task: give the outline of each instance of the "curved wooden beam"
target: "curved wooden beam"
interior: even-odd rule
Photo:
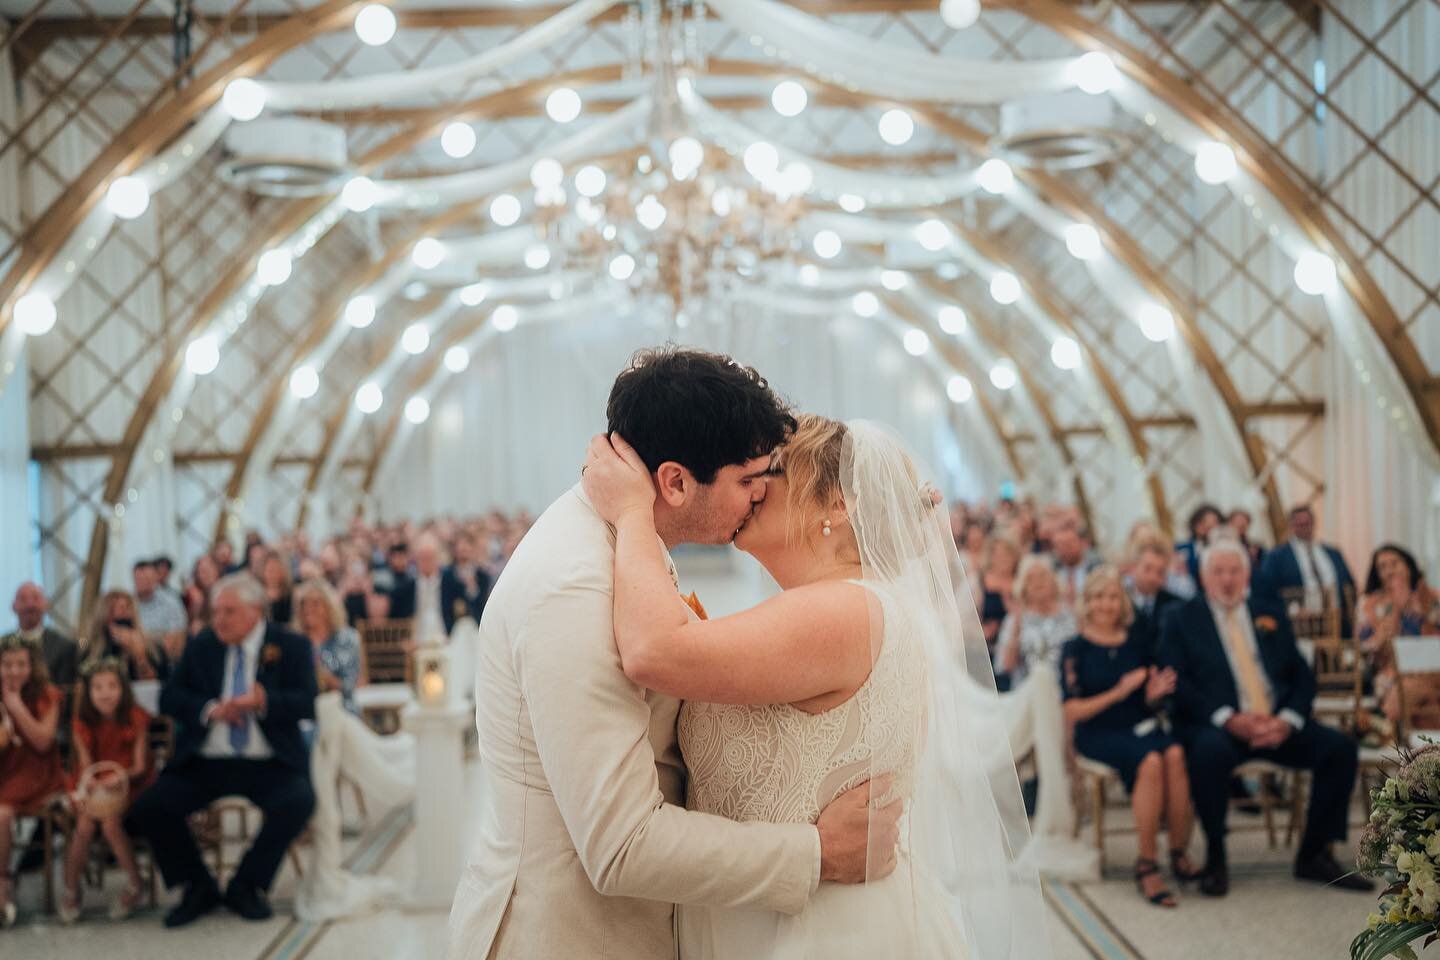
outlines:
[[[1428,394],[1429,370],[1398,316],[1363,262],[1302,183],[1294,177],[1278,151],[1258,131],[1228,105],[1205,95],[1146,53],[1102,25],[1087,18],[1077,8],[1054,0],[1013,0],[1013,8],[1082,47],[1106,51],[1122,72],[1209,135],[1237,146],[1237,158],[1248,174],[1276,200],[1316,247],[1331,254],[1346,289],[1385,350],[1418,413],[1436,451],[1440,453],[1440,397]]]

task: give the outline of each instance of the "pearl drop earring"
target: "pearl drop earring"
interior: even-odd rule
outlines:
[[[827,537],[832,536],[831,521],[827,519],[823,521],[822,528],[822,536]]]

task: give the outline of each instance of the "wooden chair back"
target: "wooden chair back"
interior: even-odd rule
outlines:
[[[361,620],[356,624],[361,640],[362,654],[367,682],[372,684],[391,683],[412,684],[413,665],[412,658],[414,621],[410,619],[395,620]]]

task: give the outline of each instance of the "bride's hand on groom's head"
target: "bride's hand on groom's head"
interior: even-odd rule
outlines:
[[[654,511],[655,489],[648,468],[633,447],[617,434],[612,435],[600,434],[591,439],[581,477],[584,490],[603,519],[613,524],[630,511]]]
[[[840,795],[821,812],[817,825],[820,834],[822,853],[821,880],[851,884],[883,879],[893,872],[897,863],[900,836],[899,821],[903,811],[903,801],[898,799],[881,806],[893,786],[893,774],[883,774]]]

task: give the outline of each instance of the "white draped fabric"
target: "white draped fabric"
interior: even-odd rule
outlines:
[[[315,787],[316,807],[310,826],[312,843],[295,902],[296,917],[314,923],[357,914],[371,908],[393,904],[401,892],[394,877],[353,874],[344,868],[341,840],[342,823],[339,776],[359,787],[370,806],[388,808],[409,802],[415,791],[414,738],[405,732],[382,738],[369,730],[364,723],[344,709],[338,691],[321,694],[316,700],[316,738],[311,751],[311,779]]]
[[[740,33],[774,48],[776,57],[820,78],[888,97],[920,101],[976,104],[999,103],[1028,94],[1074,87],[1073,69],[1076,58],[1018,61],[964,60],[935,54],[909,45],[903,46],[868,37],[773,0],[709,0],[708,6]]]

